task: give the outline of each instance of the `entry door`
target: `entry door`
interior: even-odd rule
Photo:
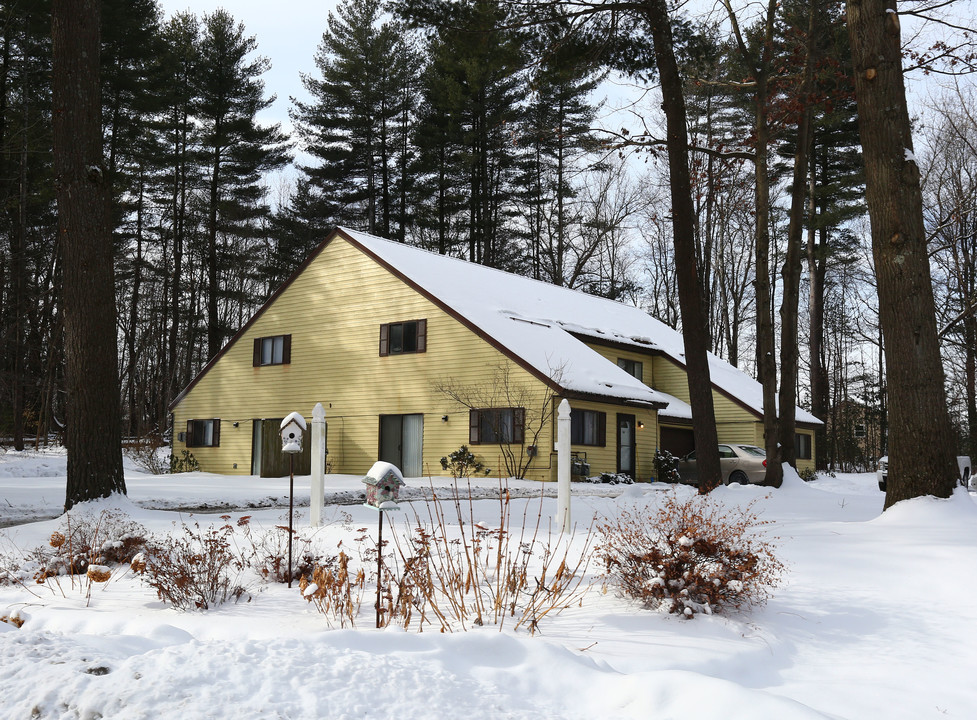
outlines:
[[[252,473],[264,477],[287,477],[290,473],[290,455],[281,452],[281,439],[280,430],[281,418],[275,419],[253,419],[252,436]],[[309,475],[311,471],[311,432],[306,432],[301,453],[294,455],[294,475]]]
[[[635,467],[636,443],[635,416],[628,414],[617,414],[617,473],[627,474],[633,478],[636,476]]]
[[[394,464],[401,470],[405,477],[421,477],[422,470],[423,414],[408,414],[406,415],[380,415],[379,460]]]

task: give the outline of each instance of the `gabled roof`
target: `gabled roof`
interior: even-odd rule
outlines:
[[[642,351],[659,352],[684,367],[684,341],[679,333],[639,308],[375,237],[341,227],[338,232],[399,276],[482,331],[504,349],[543,376],[552,377],[560,387],[569,392],[662,406],[661,415],[683,419],[689,416],[687,403],[649,388],[588,346],[583,340],[614,343]],[[745,408],[762,417],[762,387],[753,378],[714,355],[709,355],[711,379],[716,388]],[[797,422],[822,424],[817,418],[798,407]]]
[[[662,353],[684,368],[684,343],[680,334],[639,308],[383,239],[346,228],[337,228],[210,362],[170,405],[173,409],[207,371],[328,244],[338,237],[348,241],[542,380],[566,394],[607,399],[659,408],[662,416],[686,419],[690,417],[689,405],[674,397],[650,388],[592,349],[585,341],[623,346],[646,352]],[[717,390],[758,416],[762,416],[762,388],[754,379],[714,355],[709,355],[711,379]],[[799,423],[822,424],[814,416],[798,408],[796,418]]]

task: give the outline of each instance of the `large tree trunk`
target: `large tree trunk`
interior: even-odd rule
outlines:
[[[804,215],[804,208],[807,198],[807,182],[808,155],[811,142],[813,108],[811,102],[814,78],[816,20],[819,5],[813,0],[810,5],[806,44],[806,54],[803,78],[800,94],[803,108],[799,119],[793,172],[786,258],[782,269],[783,293],[780,315],[781,319],[781,370],[778,413],[780,460],[796,468],[795,440],[796,418],[796,389],[798,374],[798,320]]]
[[[65,510],[79,502],[126,492],[122,466],[120,397],[119,390],[112,243],[108,223],[109,180],[103,163],[99,69],[100,45],[100,2],[96,0],[54,0],[52,10],[53,70],[52,79],[54,162],[63,272],[62,309],[64,320],[68,399],[66,441],[68,454]]]
[[[645,6],[645,12],[652,31],[655,55],[662,88],[663,103],[667,124],[667,145],[672,208],[673,241],[692,415],[700,493],[707,493],[721,482],[721,476],[718,451],[718,441],[708,360],[709,337],[696,264],[695,222],[688,154],[687,119],[682,83],[673,51],[671,28],[665,0],[650,0]]]
[[[869,211],[888,379],[889,469],[885,508],[902,500],[923,495],[948,497],[954,489],[956,472],[952,433],[947,411],[943,369],[937,335],[934,302],[923,217],[919,170],[914,155],[902,73],[899,20],[894,0],[848,0],[847,9],[861,141],[866,173],[866,200]]]

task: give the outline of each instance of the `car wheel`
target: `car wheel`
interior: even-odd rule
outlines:
[[[878,482],[879,490],[885,493],[886,489],[886,482],[883,480]]]
[[[736,483],[746,485],[749,481],[747,475],[741,471],[737,470],[732,473],[729,477],[727,484],[732,484]]]

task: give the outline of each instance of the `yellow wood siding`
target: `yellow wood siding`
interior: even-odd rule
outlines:
[[[571,445],[571,452],[586,458],[590,465],[590,476],[596,476],[602,473],[615,473],[617,469],[617,414],[634,415],[636,423],[640,423],[644,426],[635,430],[635,468],[636,480],[648,481],[654,474],[653,458],[658,445],[658,425],[657,412],[647,408],[577,400],[570,400],[571,410],[593,410],[606,413],[605,446],[579,445]],[[552,479],[556,479],[555,458],[552,463],[553,469]]]
[[[328,427],[328,459],[333,472],[366,473],[379,454],[379,415],[423,413],[423,473],[443,475],[439,459],[469,441],[469,410],[434,390],[435,383],[449,378],[459,384],[475,384],[491,378],[494,369],[507,362],[502,353],[342,238],[336,237],[225,353],[174,408],[174,432],[185,430],[187,419],[219,417],[222,422],[220,448],[189,448],[205,471],[248,475],[251,471],[252,419],[277,418],[296,410],[309,419],[316,401],[324,405]],[[423,318],[427,320],[427,348],[425,353],[379,356],[379,324]],[[254,338],[291,333],[291,364],[252,367]],[[537,412],[546,405],[548,390],[542,381],[512,364],[509,379],[512,387],[527,387],[538,397]],[[494,471],[499,447],[477,446]],[[186,445],[175,440],[173,449],[178,454]]]

